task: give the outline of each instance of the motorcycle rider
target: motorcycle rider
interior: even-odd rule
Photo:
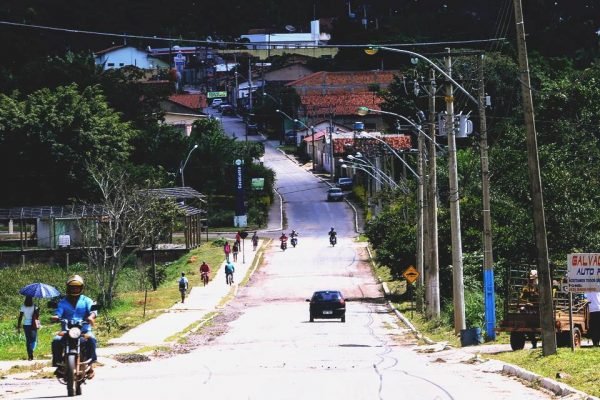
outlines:
[[[334,228],[335,227],[331,227],[330,231],[328,232],[329,236],[330,243],[333,243],[334,240],[337,240],[337,234]]]
[[[205,275],[208,277],[210,276],[210,268],[208,264],[204,261],[203,261],[199,269],[201,278]]]
[[[292,230],[290,234],[290,238],[292,242],[292,245],[297,244],[297,240],[298,234],[295,230]],[[294,242],[295,240],[295,244]]]
[[[288,238],[284,232],[283,231],[279,239],[281,242],[281,249],[285,249],[283,248],[287,247],[287,242]]]
[[[90,366],[88,373],[88,379],[93,378],[94,374],[93,367],[93,363],[97,361],[96,348],[97,343],[92,331],[92,327],[95,323],[97,315],[97,311],[92,309],[94,302],[88,297],[82,294],[84,287],[84,281],[82,277],[78,275],[73,275],[66,281],[66,296],[58,304],[55,313],[50,319],[54,322],[58,322],[62,319],[86,321],[90,324],[84,324],[82,328],[82,332],[86,337],[83,341],[85,350],[84,356],[91,359]],[[57,367],[54,375],[63,376],[64,365],[61,365],[62,360],[63,342],[67,337],[58,335],[54,337],[52,344],[52,366]]]

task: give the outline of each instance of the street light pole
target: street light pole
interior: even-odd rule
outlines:
[[[446,127],[448,142],[449,186],[449,199],[451,222],[451,228],[453,287],[454,311],[454,321],[455,333],[460,333],[460,331],[465,329],[465,314],[463,273],[461,229],[460,220],[460,199],[458,185],[457,160],[457,155],[454,126],[454,89],[451,78],[447,80],[446,87]],[[450,49],[447,49],[446,65],[447,75],[451,77],[452,69]]]
[[[311,131],[312,151],[312,171],[315,172],[315,143],[314,139],[315,131],[314,126],[311,125],[310,127],[308,126],[302,121],[298,119],[294,119],[294,122],[298,123],[305,127],[308,131],[309,128]]]
[[[427,204],[429,212],[429,232],[430,238],[428,242],[430,249],[430,253],[427,259],[429,263],[425,265],[427,267],[425,281],[427,286],[425,291],[426,305],[426,314],[431,319],[436,319],[440,318],[441,313],[439,283],[439,273],[438,222],[437,218],[438,214],[437,179],[437,161],[435,131],[435,94],[437,89],[435,83],[435,71],[431,68],[430,73],[429,106],[429,131],[431,138],[429,142],[429,171]]]
[[[184,172],[185,166],[186,166],[191,154],[194,150],[198,148],[198,147],[197,143],[189,152],[187,156],[185,161],[180,168],[180,172],[182,183],[182,187],[185,187],[184,178]]]

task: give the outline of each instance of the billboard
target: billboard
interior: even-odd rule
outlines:
[[[568,255],[567,262],[568,291],[575,293],[596,292],[600,292],[600,253],[574,253]]]

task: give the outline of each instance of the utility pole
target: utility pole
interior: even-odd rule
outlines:
[[[238,80],[238,76],[237,67],[238,69],[236,53],[234,53],[234,68],[236,68],[234,75],[235,83],[235,91],[234,95],[233,104],[234,107],[236,112],[238,111],[238,103],[239,93]]]
[[[252,77],[251,64],[251,60],[249,57],[248,70],[248,85],[249,83],[248,89],[249,105],[248,112],[251,112],[253,107],[252,94]]]
[[[493,260],[491,216],[490,205],[489,164],[488,151],[485,96],[484,77],[484,56],[482,53],[479,58],[479,88],[478,105],[480,124],[480,151],[482,182],[482,207],[483,229],[483,273],[485,313],[486,337],[491,340],[495,340],[496,336],[495,326],[496,322]]]
[[[537,254],[538,282],[540,295],[539,303],[543,356],[556,355],[557,348],[555,331],[551,280],[545,222],[542,187],[537,144],[537,137],[531,90],[527,51],[526,45],[524,23],[521,0],[513,0],[515,12],[516,33],[522,95],[524,110],[524,117],[526,128],[526,136],[528,159],[528,168],[530,180],[530,187],[532,200],[534,225]]]
[[[451,228],[453,287],[454,313],[454,322],[456,335],[465,329],[465,317],[464,294],[462,253],[462,249],[459,196],[458,184],[457,161],[454,124],[453,90],[454,90],[452,82],[447,81],[446,86],[446,117],[449,158],[449,200],[451,220]],[[452,62],[449,48],[447,49],[448,55],[446,58],[446,69],[448,76],[452,77]]]
[[[417,205],[418,209],[417,220],[417,257],[416,262],[419,275],[416,283],[418,288],[423,288],[424,279],[425,241],[427,229],[425,229],[425,194],[424,190],[425,180],[425,173],[424,138],[420,131],[416,131],[418,144],[418,158],[417,173],[419,177],[417,196]],[[419,312],[422,312],[423,308],[423,303],[422,294],[417,297],[416,305]]]
[[[330,177],[331,183],[335,183],[335,166],[334,151],[333,132],[334,128],[333,119],[333,109],[330,113],[329,117],[329,130],[330,152],[330,166],[331,170]]]
[[[428,189],[429,233],[430,237],[429,244],[429,254],[425,280],[426,284],[426,314],[429,319],[439,319],[441,314],[439,284],[438,234],[437,214],[438,210],[436,161],[437,157],[435,121],[436,123],[436,115],[435,96],[437,89],[435,81],[435,71],[430,69],[429,110],[429,130],[431,139],[429,142],[429,170]]]

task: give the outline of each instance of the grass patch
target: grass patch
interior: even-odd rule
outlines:
[[[598,383],[600,380],[600,371],[598,368],[598,361],[600,358],[600,348],[596,347],[586,347],[577,349],[573,352],[568,348],[561,348],[557,349],[557,354],[544,357],[541,349],[516,351],[485,356],[519,366],[542,376],[551,378],[566,384],[593,396],[600,397],[600,387]],[[556,376],[559,372],[567,374],[567,377],[559,379]]]
[[[214,279],[218,269],[223,260],[223,254],[220,246],[213,246],[212,242],[208,242],[172,263],[165,266],[166,278],[156,291],[144,289],[144,281],[145,271],[132,266],[125,267],[119,276],[113,308],[100,310],[95,330],[100,346],[111,338],[120,336],[128,330],[150,319],[154,318],[180,300],[178,281],[181,272],[185,272],[190,282],[190,286],[202,286],[198,269],[202,261],[206,261],[211,267],[211,279]],[[32,282],[42,282],[50,284],[63,291],[66,278],[73,273],[81,274],[86,280],[86,294],[96,300],[98,291],[91,273],[86,272],[86,265],[78,264],[70,266],[68,271],[61,267],[37,264],[5,268],[0,270],[0,349],[0,360],[11,360],[26,359],[25,339],[23,333],[18,334],[15,328],[20,306],[24,297],[17,293],[20,288]],[[35,358],[49,359],[51,354],[51,341],[57,330],[57,326],[49,323],[53,311],[44,299],[39,299],[35,301],[40,306],[42,327],[38,332],[38,346],[35,352]]]

